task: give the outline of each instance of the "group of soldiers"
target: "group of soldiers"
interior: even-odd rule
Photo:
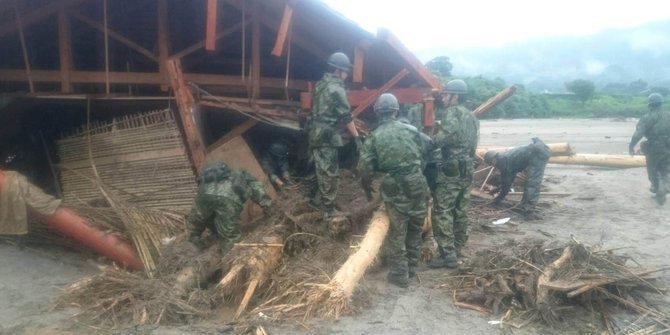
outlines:
[[[339,149],[345,144],[340,131],[343,125],[351,136],[359,154],[358,169],[362,188],[368,199],[372,199],[374,174],[385,174],[378,189],[391,222],[386,242],[389,267],[388,282],[401,287],[407,287],[411,278],[415,275],[419,260],[419,249],[422,243],[422,229],[428,206],[432,199],[432,231],[439,253],[427,264],[431,268],[457,268],[468,238],[468,208],[474,172],[474,163],[479,136],[479,121],[463,103],[468,93],[468,85],[461,79],[450,80],[439,93],[435,113],[437,121],[432,134],[426,135],[405,119],[397,118],[401,107],[395,96],[389,93],[382,94],[372,108],[379,118],[378,125],[363,142],[355,127],[345,89],[345,82],[353,67],[345,54],[338,52],[328,58],[329,70],[315,86],[312,98],[312,113],[306,124],[309,157],[315,168],[316,182],[315,197],[309,197],[309,202],[324,213],[324,219],[348,215],[335,206],[339,182]],[[226,253],[240,237],[239,216],[245,201],[250,199],[261,205],[267,213],[270,207],[270,201],[260,182],[246,172],[230,169],[223,162],[206,168],[198,179],[199,188],[197,197],[187,224],[193,241],[197,244],[204,229],[208,228],[219,237],[222,254]],[[500,203],[510,191],[517,174],[525,171],[524,193],[519,207],[524,218],[538,219],[536,208],[545,167],[551,154],[550,148],[537,138],[533,138],[531,144],[503,152],[488,151],[484,156],[484,161],[500,170],[500,185],[490,193],[496,194],[495,203]],[[634,146],[644,136],[648,140],[642,144],[642,150],[647,157],[649,178],[659,204],[664,203],[668,187],[668,170],[670,163],[670,114],[661,111],[662,96],[653,94],[649,98],[650,112],[641,119],[630,145],[630,154],[634,155]],[[273,184],[278,187],[290,181],[287,159],[289,147],[281,143],[273,143],[261,161]]]

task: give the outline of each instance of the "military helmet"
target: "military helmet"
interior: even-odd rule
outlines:
[[[231,171],[229,167],[225,163],[221,162],[217,162],[209,165],[204,168],[197,179],[197,184],[202,184],[220,181],[225,179],[229,177]]]
[[[343,71],[350,72],[352,67],[351,63],[348,56],[345,54],[341,52],[335,52],[329,56],[328,61],[327,59],[327,64],[332,67]]]
[[[389,113],[397,111],[400,109],[399,104],[397,98],[393,94],[389,93],[384,93],[378,98],[373,107],[374,111],[381,114],[385,113]]]
[[[463,95],[468,93],[468,87],[466,83],[462,80],[460,79],[453,79],[455,80],[450,80],[444,87],[441,92],[442,93],[454,94]]]
[[[281,141],[276,141],[271,144],[269,148],[269,152],[274,156],[280,158],[282,158],[288,156],[288,146],[285,142]]]
[[[491,151],[487,151],[484,156],[484,159],[485,163],[490,164],[492,163],[493,159],[495,159],[497,155],[497,152],[492,150]]]
[[[653,93],[648,96],[648,105],[653,107],[658,106],[660,106],[663,102],[664,100],[662,95],[658,93]]]

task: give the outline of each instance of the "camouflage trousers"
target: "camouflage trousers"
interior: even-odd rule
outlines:
[[[239,228],[240,214],[242,209],[241,205],[222,196],[203,194],[197,195],[197,197],[187,221],[186,226],[192,236],[200,236],[207,228],[213,236],[214,235],[218,237],[222,256],[225,255],[241,237],[241,233]]]
[[[443,254],[448,251],[453,251],[462,249],[468,240],[468,219],[467,212],[470,201],[470,188],[472,181],[472,177],[448,176],[441,172],[439,172],[433,199],[432,220],[433,234],[439,248],[440,253]]]
[[[533,213],[539,200],[541,184],[542,182],[545,169],[547,163],[547,159],[540,157],[533,157],[524,172],[525,176],[524,191],[520,205],[521,213],[528,214]]]
[[[652,187],[655,191],[657,197],[664,198],[667,193],[670,192],[670,146],[667,146],[662,143],[646,141],[641,144],[641,148],[645,155],[646,161],[646,166],[648,178],[651,183]]]
[[[335,208],[335,202],[339,184],[339,170],[338,147],[316,147],[310,149],[310,159],[314,162],[317,182],[318,192],[320,196],[320,203],[327,212]]]
[[[407,281],[410,273],[414,273],[418,265],[422,240],[422,227],[426,213],[426,207],[429,191],[424,176],[418,171],[412,174],[403,176],[386,176],[380,185],[381,194],[390,222],[389,231],[386,238],[385,245],[387,260],[390,266],[389,276],[400,281]]]

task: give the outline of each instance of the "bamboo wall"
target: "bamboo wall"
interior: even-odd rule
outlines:
[[[174,210],[184,212],[189,210],[196,192],[195,176],[177,124],[171,111],[162,110],[117,118],[110,122],[90,124],[90,138],[86,126],[72,134],[57,141],[61,183],[65,203],[81,205],[104,199],[94,182],[95,178],[91,165],[91,155],[103,184],[118,196],[131,203],[145,207]],[[91,151],[89,156],[89,140]]]

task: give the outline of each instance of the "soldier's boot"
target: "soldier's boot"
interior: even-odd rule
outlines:
[[[408,278],[414,278],[416,275],[416,267],[414,266],[410,266],[408,272]]]
[[[396,286],[403,288],[407,288],[409,285],[409,278],[407,275],[403,276],[395,275],[391,272],[387,275],[387,278],[388,282]]]
[[[26,235],[17,235],[15,238],[15,242],[17,247],[21,250],[22,250],[25,248],[26,242]]]
[[[435,256],[428,264],[429,268],[458,268],[458,259],[455,250],[447,250],[445,251],[441,251],[440,254]]]
[[[656,202],[660,205],[664,205],[666,201],[666,196],[665,192],[657,192],[655,198]]]

